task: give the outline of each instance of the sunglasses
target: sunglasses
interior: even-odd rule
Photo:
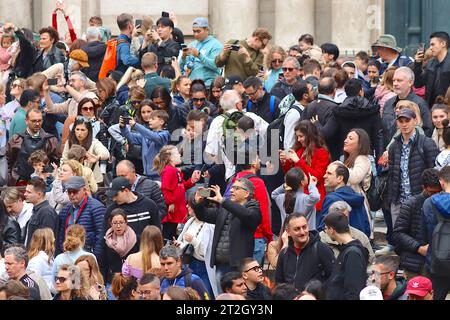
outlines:
[[[192,101],[195,102],[205,102],[206,100],[206,98],[192,98]]]
[[[280,59],[279,59],[275,59],[270,62],[275,63],[282,63],[285,61]]]
[[[84,111],[94,111],[95,109],[95,107],[82,107],[81,109]]]
[[[283,72],[288,72],[286,71],[291,72],[297,69],[295,68],[288,68],[284,67],[282,68]]]
[[[138,105],[142,102],[140,101],[131,101],[129,102],[133,105]]]
[[[63,283],[66,281],[67,281],[68,278],[64,277],[61,277],[55,276],[55,284],[56,282]]]

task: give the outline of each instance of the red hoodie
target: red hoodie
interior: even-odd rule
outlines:
[[[184,181],[182,172],[178,169],[170,165],[166,165],[161,173],[161,189],[168,209],[170,205],[174,204],[175,207],[173,212],[169,212],[166,216],[162,221],[162,223],[166,222],[173,223],[185,223],[187,219],[186,196],[185,191],[193,186],[191,179]]]
[[[297,163],[293,164],[291,161],[287,161],[282,170],[286,173],[293,167],[297,167],[301,168],[305,175],[309,178],[309,173],[318,179],[317,188],[321,196],[320,201],[316,205],[316,210],[321,211],[322,206],[324,199],[326,195],[326,190],[324,184],[324,177],[327,168],[330,163],[330,154],[326,149],[322,148],[316,148],[314,151],[311,162],[311,166],[308,165],[302,157],[304,149],[302,148],[297,151],[297,154],[300,159]],[[309,194],[308,187],[309,186],[305,186],[304,191],[305,194]]]
[[[269,199],[266,187],[264,182],[261,178],[257,177],[253,177],[248,180],[254,185],[255,190],[253,199],[258,201],[260,205],[261,215],[262,213],[262,219],[261,223],[256,230],[254,236],[255,239],[266,238],[268,244],[272,241],[273,236],[269,214]],[[249,171],[243,171],[236,174],[236,179],[240,179],[248,175],[253,173]]]

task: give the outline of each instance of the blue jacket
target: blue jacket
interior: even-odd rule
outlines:
[[[159,152],[163,146],[168,145],[170,140],[170,133],[166,130],[156,132],[140,124],[136,124],[134,127],[135,132],[130,132],[129,127],[121,128],[122,135],[132,144],[138,145],[142,145],[142,158],[144,169],[144,175],[145,175],[151,178],[155,178],[160,179],[158,173],[152,170],[153,165],[153,161],[155,157]]]
[[[125,40],[125,42],[118,43],[117,48],[117,66],[115,70],[120,71],[125,73],[128,67],[140,68],[140,62],[139,58],[135,56],[130,53],[130,49],[131,39],[126,35],[120,34],[117,39],[118,41]]]
[[[450,194],[443,192],[426,199],[422,208],[423,228],[424,235],[423,238],[429,245],[425,261],[426,268],[430,272],[431,267],[431,263],[432,243],[433,232],[438,222],[437,214],[441,214],[445,219],[450,219]]]
[[[185,59],[180,58],[180,64],[181,70],[185,70],[186,67],[189,66],[191,70],[189,78],[193,80],[198,79],[202,79],[208,87],[216,77],[221,75],[221,68],[216,67],[215,60],[216,56],[219,55],[223,48],[223,44],[212,36],[208,36],[203,42],[193,41],[188,47],[195,48],[199,51],[200,55],[197,57],[189,56]]]
[[[350,205],[352,209],[350,213],[349,224],[353,227],[365,233],[369,238],[371,232],[367,212],[364,205],[364,197],[358,193],[356,193],[350,186],[346,186],[338,189],[334,192],[327,194],[323,202],[321,214],[324,219],[328,212],[329,208],[334,202],[341,201],[345,201]],[[324,229],[324,224],[323,219],[318,229],[321,231]]]
[[[99,262],[101,257],[102,239],[106,230],[103,230],[103,223],[106,210],[105,206],[100,202],[92,197],[88,197],[88,200],[80,216],[75,222],[85,228],[86,234],[85,248],[89,251],[90,248]],[[68,217],[70,208],[72,207],[72,203],[63,208],[59,215],[59,228],[57,236],[56,249],[58,254],[64,252],[63,245],[65,239],[66,227],[66,221]]]
[[[192,270],[187,267],[183,267],[181,272],[175,279],[171,280],[164,277],[161,282],[160,291],[161,294],[164,294],[169,287],[175,285],[186,289],[186,278],[190,276],[191,278],[191,283],[190,287],[195,290],[196,290],[202,300],[210,300],[210,298],[203,282],[199,276],[194,274]]]

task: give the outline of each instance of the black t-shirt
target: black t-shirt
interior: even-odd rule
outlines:
[[[27,287],[29,288],[29,294],[30,300],[41,300],[40,294],[39,287],[35,281],[26,274],[26,275],[23,276],[19,281]]]

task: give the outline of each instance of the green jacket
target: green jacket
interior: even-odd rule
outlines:
[[[157,86],[161,86],[165,87],[168,91],[170,94],[171,90],[171,83],[169,79],[161,77],[156,73],[152,73],[148,74],[145,74],[144,77],[145,81],[146,81],[144,89],[145,90],[146,98],[149,100],[153,91]]]
[[[11,139],[15,134],[24,132],[26,130],[27,126],[25,121],[26,119],[26,110],[21,107],[19,107],[16,112],[11,122],[9,132],[9,139]]]
[[[238,40],[231,40],[226,43],[231,44],[238,44],[247,49],[252,59],[247,63],[245,61],[245,56],[238,55],[237,51],[231,51],[228,53],[227,60],[224,62],[220,60],[220,55],[217,56],[215,60],[217,67],[225,67],[225,77],[228,77],[232,75],[236,75],[241,77],[242,81],[245,81],[248,77],[257,75],[259,71],[259,68],[263,66],[264,55],[261,51],[257,51],[249,47],[246,40],[236,41]]]

